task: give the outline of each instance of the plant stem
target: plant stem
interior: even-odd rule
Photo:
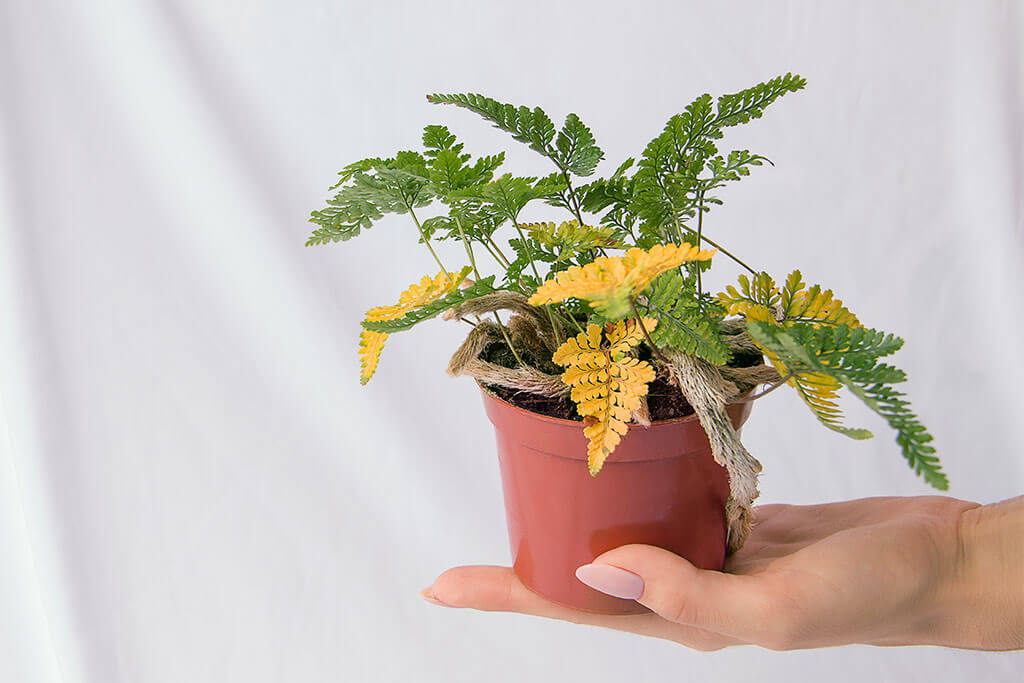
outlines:
[[[488,235],[486,239],[491,246],[500,258],[501,261],[506,268],[510,265],[510,261],[502,252],[499,247],[497,243],[494,242],[492,236]]]
[[[539,272],[533,259],[532,252],[526,237],[521,227],[518,223],[515,217],[511,217],[514,225],[520,237],[527,255],[530,266],[536,278],[540,283],[541,279]],[[561,345],[562,341],[559,334],[550,305],[545,305],[544,307],[551,323],[556,342]]]
[[[707,236],[701,235],[701,240],[708,243],[732,259],[751,273],[756,275],[758,271],[756,271],[726,249],[709,238]]]
[[[498,325],[502,335],[513,355],[519,364],[525,366],[525,363],[515,348],[499,316],[497,311],[492,311],[493,315]]]
[[[701,273],[702,266],[700,260],[695,263],[698,303],[698,309],[703,313],[703,307]],[[698,205],[697,245],[698,249],[702,235],[703,197],[704,193],[702,189],[699,194]]]
[[[431,245],[429,239],[416,216],[411,205],[407,205],[410,214],[419,231],[425,245],[440,267],[442,271],[446,276],[450,276],[449,271],[444,266]]]
[[[486,242],[481,242],[500,267],[507,269],[508,263],[504,261],[502,256],[498,253]]]
[[[769,394],[785,384],[795,375],[791,372],[767,389],[756,395],[740,400],[733,402],[738,403],[745,403],[757,400]]]
[[[581,227],[584,223],[581,213],[579,200],[572,186],[569,174],[566,169],[561,169],[563,177],[566,181],[568,196],[572,199],[571,208],[575,215]]]
[[[453,211],[452,215],[456,223],[459,234],[471,263],[476,280],[480,280],[480,274],[478,270],[470,243],[466,236],[457,213]],[[492,312],[504,339],[513,355],[521,366],[525,364],[512,343],[511,339],[498,315],[497,310]]]
[[[452,215],[454,218],[461,240],[463,243],[474,273],[474,277],[478,280],[480,279],[480,275],[470,243],[465,234],[457,214],[453,212]]]
[[[635,299],[631,298],[630,303],[638,324],[640,327],[653,353],[659,357],[666,365],[670,365],[670,361],[664,356],[653,341],[649,333],[644,324],[643,319],[638,310],[636,304]]]

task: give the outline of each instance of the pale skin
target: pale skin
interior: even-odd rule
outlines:
[[[947,497],[872,498],[812,506],[766,505],[755,508],[755,526],[747,544],[728,561],[724,572],[697,569],[685,560],[663,549],[642,545],[621,546],[600,556],[592,563],[625,569],[643,579],[639,601],[653,611],[647,614],[620,616],[597,615],[554,604],[527,589],[507,566],[463,566],[444,571],[422,594],[425,599],[443,606],[520,613],[625,631],[670,640],[697,650],[715,650],[735,645],[752,644],[779,651],[855,644],[886,645],[934,645],[985,650],[1024,649],[1024,496],[986,506]]]

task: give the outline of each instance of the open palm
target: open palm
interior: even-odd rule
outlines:
[[[686,560],[663,549],[644,545],[626,545],[599,556],[593,563],[627,570],[643,579],[643,591],[638,600],[653,612],[639,615],[599,615],[560,606],[527,589],[507,566],[465,566],[446,570],[422,596],[445,606],[516,612],[615,629],[675,641],[694,649],[713,650],[737,644],[755,644],[778,650],[859,643],[887,645],[933,642],[949,637],[940,609],[944,592],[957,575],[961,553],[959,530],[960,514],[978,504],[945,497],[874,498],[811,506],[767,505],[756,508],[753,532],[745,546],[729,559],[724,572],[697,569]]]

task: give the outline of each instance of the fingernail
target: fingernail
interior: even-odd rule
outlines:
[[[433,594],[430,586],[420,591],[421,597],[428,602],[439,606],[446,607],[450,607],[452,606],[437,599]]]
[[[644,592],[644,583],[642,577],[631,572],[613,566],[601,564],[586,564],[577,568],[575,575],[581,582],[597,590],[612,596],[627,599],[638,599]]]

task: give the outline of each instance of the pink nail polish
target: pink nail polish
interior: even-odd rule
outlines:
[[[644,583],[642,578],[636,574],[613,566],[600,564],[585,564],[576,569],[575,575],[581,582],[597,590],[612,596],[627,599],[638,599],[644,592]]]

